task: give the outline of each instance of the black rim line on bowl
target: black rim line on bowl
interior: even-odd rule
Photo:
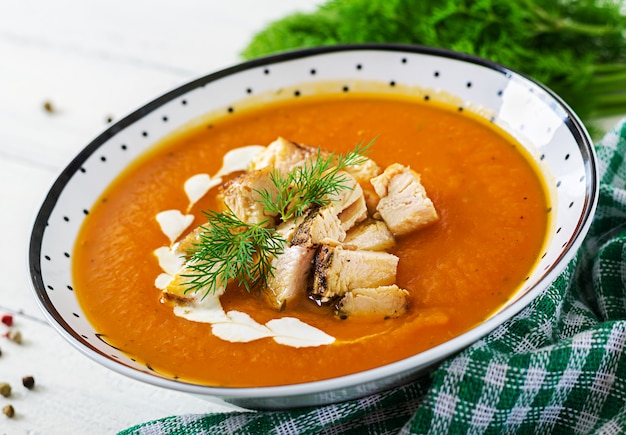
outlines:
[[[348,51],[394,51],[415,54],[433,55],[451,59],[469,62],[499,72],[508,77],[517,75],[538,87],[559,103],[567,116],[564,122],[577,141],[593,147],[590,137],[580,126],[581,122],[577,116],[561,98],[543,84],[524,74],[484,58],[436,47],[406,44],[366,43],[315,47],[287,51],[240,63],[200,77],[185,83],[163,94],[122,118],[101,133],[79,152],[62,171],[49,190],[35,218],[29,245],[29,267],[32,281],[39,304],[48,309],[43,312],[52,323],[56,322],[61,328],[56,328],[66,339],[78,341],[98,355],[110,361],[109,356],[94,347],[67,324],[52,305],[46,291],[41,274],[41,252],[43,236],[49,218],[66,184],[80,168],[83,163],[102,145],[120,131],[128,127],[147,114],[156,110],[172,100],[192,90],[233,74],[260,67],[323,54]],[[589,225],[589,217],[593,212],[597,199],[594,188],[590,197],[586,197],[584,207],[585,213],[577,224],[576,231],[567,243],[564,252],[555,260],[554,265],[562,262],[577,236]],[[585,147],[579,148],[586,162],[585,175],[589,184],[595,186],[597,182],[595,162],[591,155],[593,151]],[[275,387],[261,387],[265,390],[282,389],[329,382],[333,379]],[[508,306],[495,317],[515,315],[523,307]],[[191,386],[195,385],[179,380],[167,378],[160,378],[162,382]],[[363,372],[377,371],[416,357],[416,354],[403,360]],[[141,372],[116,359],[116,363],[134,372]],[[219,387],[199,386],[200,390],[220,390]],[[543,283],[548,274],[546,271],[539,279],[537,286]],[[358,373],[341,377],[345,379],[360,377]],[[438,349],[441,345],[421,353],[422,354]],[[345,386],[356,385],[357,381],[344,384]],[[465,333],[451,341],[464,338]],[[85,354],[85,350],[78,348]]]

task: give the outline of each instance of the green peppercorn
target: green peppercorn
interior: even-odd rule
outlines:
[[[3,407],[2,412],[9,418],[13,418],[15,414],[15,411],[12,405],[7,405]]]
[[[8,334],[8,338],[12,341],[18,344],[21,344],[23,339],[22,340],[22,335],[20,331],[13,329],[11,329]]]
[[[44,111],[48,113],[55,113],[56,111],[55,107],[52,102],[48,100],[49,101],[44,101],[43,106]]]
[[[6,382],[2,382],[1,384],[0,382],[0,395],[1,395],[5,397],[9,397],[11,393],[11,388],[10,384]]]

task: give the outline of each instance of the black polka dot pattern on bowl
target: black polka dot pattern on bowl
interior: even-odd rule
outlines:
[[[301,56],[287,54],[234,69],[227,74],[208,75],[163,95],[136,112],[109,125],[109,129],[86,147],[84,152],[66,168],[44,203],[36,221],[29,255],[36,296],[58,325],[71,328],[71,343],[97,355],[108,355],[113,363],[145,372],[146,367],[109,344],[89,323],[79,306],[69,266],[72,260],[73,240],[92,206],[109,182],[130,162],[161,138],[210,111],[227,116],[238,112],[240,99],[275,93],[284,98],[304,99],[313,92],[305,83],[309,81],[328,81],[333,83],[333,92],[341,95],[359,92],[359,80],[376,80],[385,92],[394,93],[410,88],[421,102],[431,104],[441,98],[438,89],[446,89],[460,98],[453,108],[463,115],[472,112],[475,101],[486,109],[485,121],[503,126],[501,117],[506,108],[516,105],[507,124],[515,126],[513,134],[532,142],[534,137],[546,138],[543,143],[534,144],[530,151],[539,166],[550,168],[554,180],[549,187],[558,197],[547,210],[551,220],[551,244],[541,251],[537,270],[525,277],[524,289],[529,291],[565,261],[562,248],[576,247],[581,223],[589,219],[590,205],[594,203],[592,192],[596,180],[590,163],[592,152],[575,127],[577,121],[539,86],[486,61],[465,62],[463,57],[433,49],[397,47],[384,51],[375,48],[349,49],[327,47]],[[538,126],[533,103],[548,111],[557,106],[556,117],[567,121]]]

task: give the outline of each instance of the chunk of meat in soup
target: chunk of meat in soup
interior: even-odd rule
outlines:
[[[344,241],[344,245],[353,249],[357,249],[377,251],[382,251],[390,249],[395,245],[395,238],[385,223],[378,220],[370,219],[352,228],[346,235]]]
[[[272,275],[268,277],[266,285],[263,291],[263,296],[268,304],[278,310],[282,310],[288,305],[299,299],[298,296],[305,294],[309,275],[311,271],[312,260],[315,253],[315,249],[311,247],[293,245],[285,248],[283,253],[275,257],[272,261],[273,271]]]
[[[386,168],[382,174],[372,179],[371,183],[380,199],[376,208],[380,215],[394,235],[404,235],[439,220],[437,212],[420,181],[420,175],[408,167],[395,163]]]
[[[279,137],[253,158],[248,170],[251,171],[267,168],[271,168],[282,174],[288,173],[308,159],[316,157],[318,152],[318,148],[299,144],[281,137]]]
[[[327,303],[339,296],[343,296],[346,292],[356,288],[376,287],[395,283],[398,261],[398,257],[390,253],[359,250],[349,250],[339,246],[320,245],[314,258],[312,279],[309,291],[313,299],[321,303]]]
[[[220,197],[225,206],[229,209],[242,221],[249,224],[262,224],[268,227],[274,226],[277,214],[269,212],[265,210],[260,192],[265,191],[275,195],[277,190],[271,179],[271,168],[264,168],[257,170],[247,172],[227,182],[220,187]]]
[[[405,313],[407,309],[409,301],[409,292],[395,285],[384,286],[373,288],[356,288],[346,293],[337,304],[337,310],[338,314],[341,318],[366,317],[376,317],[389,318],[398,317]]]

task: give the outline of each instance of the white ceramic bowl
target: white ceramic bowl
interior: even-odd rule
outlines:
[[[29,254],[30,270],[35,296],[48,320],[68,342],[93,360],[122,374],[162,387],[221,398],[251,408],[281,408],[325,404],[359,397],[408,382],[474,342],[517,313],[553,281],[573,256],[589,228],[596,206],[598,184],[594,151],[590,139],[579,119],[561,99],[541,84],[499,65],[477,58],[433,48],[399,45],[360,45],[320,48],[290,52],[245,63],[199,78],[159,97],[112,125],[85,147],[61,173],[44,200],[33,227]],[[286,386],[255,388],[220,388],[197,385],[159,375],[104,342],[85,317],[74,294],[71,270],[73,244],[86,213],[108,184],[133,160],[160,138],[209,112],[229,111],[250,95],[296,95],[311,82],[335,82],[339,93],[364,80],[382,82],[382,88],[396,93],[400,84],[435,95],[441,91],[453,95],[460,107],[478,112],[506,130],[526,147],[544,170],[552,191],[553,215],[550,240],[537,265],[516,296],[494,316],[468,332],[434,348],[400,361],[360,373],[322,381]]]

